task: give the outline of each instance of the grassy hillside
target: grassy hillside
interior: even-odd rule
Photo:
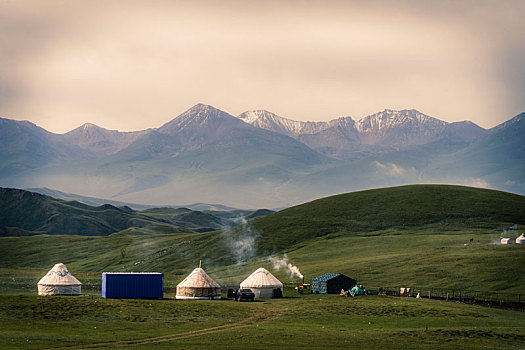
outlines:
[[[492,244],[498,236],[473,232],[464,232],[451,235],[413,234],[407,235],[384,235],[364,237],[338,237],[334,238],[324,237],[312,240],[303,246],[288,252],[289,258],[299,266],[308,279],[326,272],[338,272],[343,273],[370,287],[424,287],[442,289],[451,289],[471,291],[502,291],[512,293],[525,293],[525,276],[521,270],[525,256],[525,246],[521,245],[506,246]]]
[[[176,209],[170,208],[153,208],[151,209],[143,210],[142,213],[155,217],[166,220],[175,224],[180,227],[187,229],[188,232],[204,232],[218,230],[223,228],[226,226],[220,218],[210,214],[199,211],[195,211],[185,208],[180,208]]]
[[[235,261],[228,254],[224,255],[226,248],[217,243],[218,233],[158,235],[130,235],[125,232],[102,237],[92,237],[53,235],[45,235],[25,237],[5,237],[1,239],[2,244],[0,250],[3,255],[4,266],[19,267],[24,269],[43,268],[54,265],[57,260],[66,264],[72,271],[91,272],[97,273],[104,271],[147,271],[158,270],[172,274],[186,274],[188,269],[198,264],[200,259],[207,259],[211,262],[227,266]],[[214,253],[219,250],[221,254]]]
[[[323,237],[310,240],[287,252],[290,262],[300,268],[307,281],[326,272],[343,273],[370,287],[385,287],[406,286],[479,291],[486,290],[516,293],[525,292],[525,277],[520,270],[525,252],[525,245],[499,246],[492,243],[493,235],[478,233],[461,233],[450,235],[414,235],[384,235],[365,237]],[[28,285],[30,289],[34,289],[38,281],[55,263],[62,262],[83,282],[89,284],[99,283],[101,271],[156,271],[165,273],[167,286],[176,286],[202,259],[205,270],[222,285],[233,285],[239,283],[258,267],[263,266],[270,270],[283,282],[299,282],[299,278],[290,278],[286,270],[276,271],[267,256],[259,256],[242,263],[238,264],[220,233],[212,232],[199,234],[157,235],[144,236],[128,235],[115,235],[100,237],[56,236],[7,237],[0,238],[3,266],[0,270],[0,290],[7,290],[17,286]],[[474,242],[470,245],[469,238],[474,238]]]
[[[312,238],[328,235],[342,235],[346,236],[369,235],[376,231],[387,230],[391,233],[401,234],[410,232],[447,233],[468,229],[485,229],[496,230],[514,224],[525,225],[525,196],[490,190],[458,186],[434,185],[413,185],[364,191],[344,194],[325,198],[283,210],[274,214],[254,221],[255,228],[261,232],[260,248],[268,250],[278,251]]]
[[[0,236],[15,236],[41,234],[90,235],[88,236],[107,235],[123,231],[136,234],[206,232],[220,229],[238,224],[238,219],[245,216],[252,215],[260,216],[267,215],[272,211],[243,211],[235,210],[231,212],[197,211],[184,208],[153,208],[140,211],[136,211],[126,206],[116,207],[110,204],[106,204],[95,207],[74,201],[65,201],[37,193],[17,189],[5,188],[0,188],[0,205],[2,212],[0,216]]]
[[[206,210],[202,211],[196,210],[191,210],[187,208],[152,208],[150,209],[142,210],[141,213],[150,216],[172,222],[178,226],[194,232],[204,232],[218,230],[232,226],[238,225],[240,223],[256,218],[265,216],[274,212],[266,209],[252,210],[236,210],[226,211]]]
[[[254,221],[254,225],[247,224],[223,231],[201,233],[137,235],[133,227],[105,237],[58,236],[0,237],[0,254],[3,264],[0,274],[0,289],[8,289],[13,286],[26,283],[31,286],[57,262],[62,262],[85,283],[99,283],[101,271],[157,271],[165,273],[167,286],[177,285],[202,259],[206,271],[221,284],[230,285],[240,282],[256,268],[263,265],[284,282],[294,281],[285,270],[275,270],[268,258],[273,254],[281,257],[286,252],[292,264],[298,267],[308,280],[325,272],[338,272],[346,274],[371,287],[390,286],[412,286],[477,290],[493,290],[517,293],[525,291],[525,275],[521,274],[519,268],[523,263],[525,245],[500,246],[494,244],[500,237],[502,227],[523,223],[523,197],[501,192],[462,187],[461,186],[408,186],[347,194],[323,199],[285,210]],[[171,215],[171,211],[158,210],[156,215]]]
[[[21,234],[65,234],[88,235],[108,235],[132,227],[138,228],[145,233],[153,232],[162,233],[188,232],[167,221],[150,217],[134,211],[129,208],[119,208],[106,204],[98,207],[94,207],[73,201],[69,202],[39,194],[18,189],[0,188],[0,204],[2,211],[0,218],[0,234],[6,235]]]

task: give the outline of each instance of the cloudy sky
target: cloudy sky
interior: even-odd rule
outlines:
[[[44,1],[0,0],[0,116],[31,121],[53,132],[66,132],[86,122],[124,131],[158,127],[198,102],[209,104],[235,115],[250,109],[265,109],[285,117],[298,120],[327,120],[342,116],[358,119],[386,108],[397,109],[412,108],[445,121],[472,120],[487,129],[525,110],[525,0],[352,1],[321,0],[267,1],[159,1],[97,1],[51,0]]]

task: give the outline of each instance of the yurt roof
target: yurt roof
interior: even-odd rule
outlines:
[[[213,280],[212,278],[207,275],[205,271],[201,268],[195,268],[190,275],[187,276],[182,282],[177,285],[177,287],[191,287],[198,288],[209,287],[207,288],[213,287],[220,288],[220,285]]]
[[[37,284],[46,285],[81,285],[81,282],[77,279],[70,273],[65,265],[61,263],[57,263]]]
[[[266,269],[261,267],[255,271],[240,284],[241,288],[250,288],[248,287],[257,288],[282,288],[283,284],[273,275]]]

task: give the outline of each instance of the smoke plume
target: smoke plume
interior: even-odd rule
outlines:
[[[258,231],[253,227],[251,223],[243,219],[242,223],[240,225],[223,230],[223,238],[228,248],[235,259],[237,264],[244,262],[255,256],[256,252],[256,244],[260,235]]]
[[[275,270],[279,270],[284,268],[287,269],[288,274],[290,279],[291,279],[296,276],[300,278],[304,278],[298,267],[291,264],[288,257],[286,253],[285,253],[282,258],[276,257],[278,256],[273,256],[269,257],[269,261],[273,264],[273,269]]]

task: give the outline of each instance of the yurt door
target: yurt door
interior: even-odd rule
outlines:
[[[283,296],[282,290],[279,288],[275,288],[274,287],[273,292],[272,298],[282,298]]]

